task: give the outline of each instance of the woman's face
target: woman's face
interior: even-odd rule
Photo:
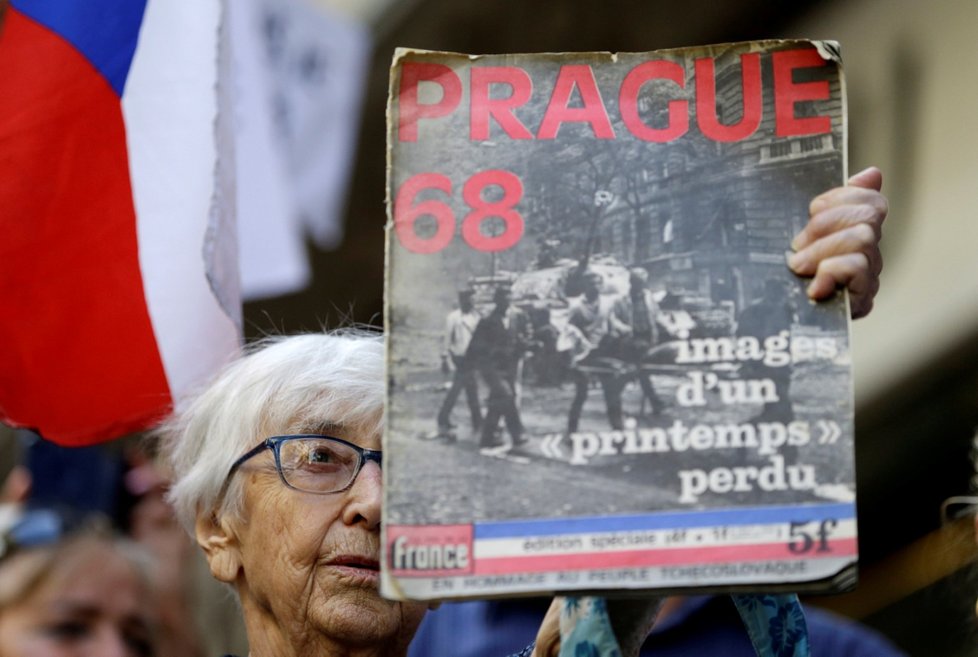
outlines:
[[[355,646],[408,644],[426,610],[424,605],[391,602],[380,597],[378,589],[379,577],[382,472],[375,462],[367,462],[349,489],[324,496],[302,492],[286,487],[277,475],[271,450],[249,461],[236,475],[244,478],[244,522],[232,523],[236,546],[233,557],[238,563],[236,584],[242,600],[251,642],[256,640],[253,622],[258,618],[274,623],[294,645],[322,641]],[[380,449],[380,436],[342,427],[333,427],[328,434],[370,449]],[[267,635],[267,627],[259,633]]]
[[[58,561],[28,597],[0,611],[0,654],[4,657],[151,657],[154,653],[152,646],[152,613],[149,603],[150,593],[131,564],[109,544],[100,542],[82,543],[65,559]]]

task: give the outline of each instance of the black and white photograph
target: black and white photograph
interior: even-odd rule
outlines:
[[[391,89],[387,317],[388,339],[387,524],[418,526],[829,503],[855,502],[848,308],[844,295],[816,306],[785,262],[792,238],[808,221],[810,199],[844,180],[845,126],[841,73],[832,44],[776,42],[638,54],[583,54],[483,57],[404,51],[396,57]]]

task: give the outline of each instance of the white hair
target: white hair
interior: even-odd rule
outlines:
[[[267,338],[253,345],[248,353],[225,368],[204,391],[161,427],[163,455],[172,469],[173,484],[168,496],[182,525],[192,533],[198,511],[240,516],[241,487],[232,480],[223,499],[219,499],[228,472],[236,460],[267,437],[280,434],[324,432],[330,426],[341,425],[367,433],[379,433],[382,429],[384,376],[382,335],[363,331],[350,331],[330,334],[311,334]]]

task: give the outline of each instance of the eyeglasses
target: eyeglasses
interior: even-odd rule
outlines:
[[[226,478],[225,486],[237,469],[248,460],[268,449],[274,452],[276,467],[283,482],[287,486],[299,491],[317,494],[328,494],[344,491],[352,485],[366,461],[373,461],[382,467],[382,451],[362,448],[345,440],[325,435],[302,434],[269,437],[260,444],[240,457],[231,467]]]

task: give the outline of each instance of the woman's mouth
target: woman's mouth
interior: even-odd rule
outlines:
[[[344,577],[371,583],[375,583],[379,577],[379,561],[370,557],[355,555],[338,555],[327,561],[325,565]]]

